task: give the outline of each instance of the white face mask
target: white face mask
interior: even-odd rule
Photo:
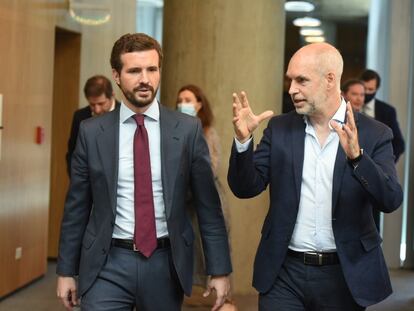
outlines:
[[[196,112],[195,105],[192,103],[178,103],[177,106],[177,110],[181,112],[192,116],[196,116],[197,114],[197,110]]]

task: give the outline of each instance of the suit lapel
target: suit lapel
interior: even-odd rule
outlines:
[[[332,186],[332,215],[334,215],[339,195],[343,180],[343,175],[346,168],[347,162],[346,155],[340,143],[339,142],[334,168]],[[359,114],[354,111],[354,118],[357,129],[359,124]]]
[[[119,150],[119,106],[114,111],[106,114],[102,119],[100,125],[102,131],[100,135],[97,136],[97,143],[98,155],[103,167],[108,187],[109,199],[111,200],[111,204],[114,216],[116,212],[116,200],[117,190],[118,172]]]
[[[305,124],[302,116],[295,114],[292,124],[291,132],[292,150],[292,154],[294,174],[296,189],[296,197],[298,203],[300,200],[300,194],[302,178],[303,167],[304,159],[304,150],[305,132],[304,128]]]
[[[160,122],[161,144],[161,169],[164,200],[167,220],[171,213],[173,194],[177,174],[179,166],[177,161],[172,159],[180,159],[181,146],[180,148],[182,138],[178,132],[178,126],[179,122],[173,117],[171,112],[160,104]]]

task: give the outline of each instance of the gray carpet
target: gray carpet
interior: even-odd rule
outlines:
[[[50,262],[48,266],[48,271],[46,275],[28,286],[9,296],[0,302],[0,311],[24,311],[28,310],[41,311],[65,311],[56,297],[55,291],[56,279],[54,272],[55,270],[55,262]],[[387,299],[381,303],[366,309],[369,311],[414,311],[414,271],[410,270],[390,270],[394,291],[394,293]],[[240,311],[257,311],[257,295],[251,296],[234,296]],[[207,311],[211,308],[205,307],[186,306],[181,310],[186,311]]]

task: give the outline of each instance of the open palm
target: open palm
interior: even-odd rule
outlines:
[[[253,132],[263,120],[270,118],[274,114],[273,111],[268,110],[256,116],[252,111],[248,102],[246,93],[242,91],[239,96],[235,93],[233,93],[233,123],[236,136],[237,140],[242,143],[249,139]]]

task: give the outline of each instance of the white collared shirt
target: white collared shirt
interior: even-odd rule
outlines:
[[[364,114],[373,118],[375,118],[375,98],[372,99],[372,100],[363,105],[362,110],[363,114]]]
[[[335,131],[330,127],[331,131],[325,142],[324,146],[320,145],[316,136],[315,130],[307,117],[303,117],[306,125],[305,132],[305,141],[304,160],[299,208],[294,230],[289,246],[293,250],[304,252],[305,251],[332,251],[336,250],[336,246],[332,228],[332,198],[333,176],[335,161],[339,144],[339,138]],[[332,119],[343,123],[345,121],[346,107],[346,102],[342,99],[341,104]],[[237,151],[242,152],[248,149],[251,139],[242,144],[235,139]]]
[[[133,146],[134,134],[137,126],[133,116],[136,113],[131,110],[122,102],[120,108],[119,139],[119,165],[117,195],[117,203],[115,223],[113,234],[113,238],[126,239],[132,239],[134,235],[134,177]],[[156,224],[157,237],[168,236],[161,174],[161,150],[160,119],[159,104],[155,98],[144,114],[144,124],[148,133],[151,168],[154,208]]]

